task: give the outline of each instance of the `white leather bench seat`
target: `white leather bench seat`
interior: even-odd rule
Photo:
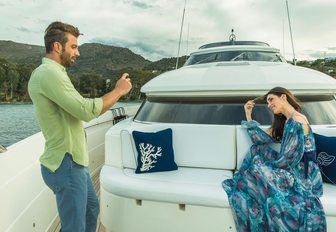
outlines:
[[[101,172],[101,183],[104,188],[111,193],[120,196],[141,200],[145,200],[165,202],[206,206],[219,207],[229,207],[228,198],[221,185],[222,181],[229,178],[232,178],[232,171],[212,169],[190,168],[180,167],[175,171],[140,174],[135,174],[133,169],[124,169],[108,166],[104,166]]]
[[[214,207],[230,207],[227,196],[221,185],[222,181],[232,177],[232,173],[240,167],[242,161],[251,145],[251,142],[245,130],[239,126],[211,125],[183,124],[142,124],[133,122],[119,130],[120,138],[120,148],[116,148],[114,155],[120,153],[121,165],[114,165],[111,163],[104,166],[101,172],[101,186],[107,191],[118,196],[139,200],[144,200]],[[136,149],[131,135],[133,130],[152,132],[164,129],[172,127],[173,133],[173,144],[175,156],[175,160],[178,166],[178,170],[174,171],[142,174],[135,174],[135,170],[137,161]],[[336,186],[329,184],[324,184],[324,194],[321,200],[327,216],[332,217],[336,217]],[[336,128],[330,128],[313,126],[313,131],[320,134],[336,136]],[[275,144],[274,149],[278,149],[280,144]],[[109,152],[113,152],[113,148],[109,148]],[[107,136],[106,139],[115,139]]]

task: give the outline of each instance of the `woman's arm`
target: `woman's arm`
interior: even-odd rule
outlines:
[[[242,121],[241,125],[242,125],[243,128],[246,128],[249,135],[254,145],[255,144],[266,144],[273,143],[275,142],[271,136],[271,133],[263,131],[259,126],[259,123],[253,120],[252,119],[252,111],[256,103],[252,100],[248,100],[244,106],[244,107],[246,118],[247,121]]]
[[[284,135],[282,140],[280,152],[278,156],[277,155],[278,159],[270,161],[269,162],[276,167],[286,169],[296,166],[302,158],[304,151],[304,130],[302,125],[300,122],[296,122],[294,119],[290,119],[290,120],[285,126]]]
[[[250,137],[253,144],[268,144],[276,142],[270,135],[268,132],[266,132],[259,127],[260,124],[256,121],[255,120],[252,120],[248,121],[242,121],[241,126],[246,129],[249,136]]]
[[[249,100],[249,102],[248,100],[244,106],[245,113],[246,117],[247,122],[248,121],[252,120],[252,111],[255,105],[255,102],[253,100]]]

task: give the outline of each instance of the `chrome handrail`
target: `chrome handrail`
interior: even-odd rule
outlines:
[[[0,144],[0,153],[5,153],[3,152],[7,151],[6,147]]]

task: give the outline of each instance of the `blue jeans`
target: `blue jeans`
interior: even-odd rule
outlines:
[[[41,171],[44,181],[49,188],[53,191],[56,196],[57,207],[61,223],[61,232],[95,232],[97,225],[97,219],[99,211],[99,202],[88,171],[88,168],[77,164],[72,160],[72,156],[67,153],[64,158],[59,168],[54,173],[50,171],[41,164]]]

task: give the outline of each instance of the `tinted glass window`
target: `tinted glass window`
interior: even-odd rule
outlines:
[[[239,125],[245,118],[245,114],[243,106],[248,99],[181,99],[177,100],[171,99],[147,99],[143,104],[134,119],[138,121],[153,122],[176,123],[216,124],[231,125]],[[336,124],[336,102],[332,95],[328,97],[309,97],[309,99],[301,98],[301,102],[303,106],[303,113],[305,114],[312,125],[331,124]],[[253,112],[252,118],[265,125],[270,125],[272,121],[272,112],[268,109],[266,104],[257,104]]]
[[[185,65],[191,65],[198,64],[215,62],[234,61],[257,61],[280,62],[285,62],[285,58],[284,60],[279,53],[271,52],[248,51],[225,51],[221,52],[217,52],[201,54],[195,54],[190,56]]]

